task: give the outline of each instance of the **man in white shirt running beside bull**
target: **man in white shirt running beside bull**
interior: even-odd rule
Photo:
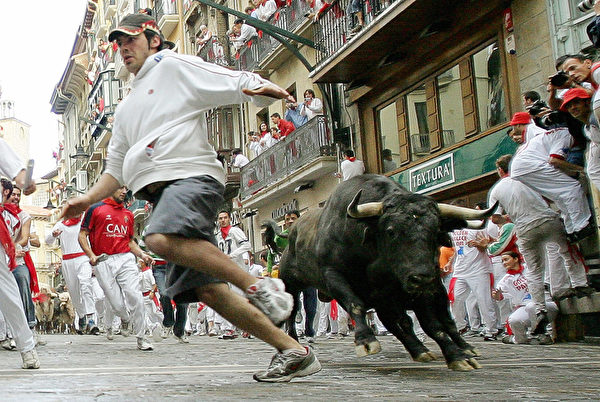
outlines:
[[[85,195],[68,201],[62,213],[68,217],[76,216],[93,203],[111,194],[124,183],[141,199],[147,199],[155,204],[147,229],[146,244],[153,251],[175,265],[169,270],[167,294],[177,301],[190,302],[203,301],[232,323],[277,348],[277,353],[266,370],[253,374],[256,381],[281,382],[318,372],[322,368],[312,350],[304,347],[275,326],[288,318],[294,301],[286,291],[283,282],[272,278],[258,280],[239,268],[228,256],[218,249],[214,233],[214,218],[222,204],[225,178],[223,167],[209,142],[205,112],[218,106],[252,101],[260,107],[265,107],[277,99],[295,100],[286,91],[257,75],[244,71],[234,71],[203,61],[197,57],[177,54],[167,49],[155,19],[143,14],[130,14],[122,19],[118,27],[110,33],[109,40],[117,43],[126,68],[135,75],[130,93],[119,105],[116,111],[106,170],[95,185]],[[245,290],[247,300],[231,291],[226,282]]]
[[[59,239],[62,253],[62,274],[65,280],[74,307],[79,318],[79,330],[93,335],[99,334],[99,330],[94,320],[94,316],[96,312],[93,287],[92,282],[92,269],[88,258],[79,243],[79,235],[81,224],[81,217],[70,219],[66,219],[55,224],[51,231],[46,237],[45,241],[47,245],[52,245]]]

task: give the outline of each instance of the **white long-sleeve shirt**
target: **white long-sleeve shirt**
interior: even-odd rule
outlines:
[[[300,115],[307,116],[308,120],[312,119],[314,117],[323,113],[323,105],[321,100],[317,98],[313,98],[309,106],[303,102],[300,106]]]
[[[106,172],[136,193],[148,184],[205,175],[210,176],[221,182],[225,183],[225,173],[214,149],[209,143],[205,112],[215,107],[252,101],[260,108],[267,106],[273,102],[273,98],[262,96],[247,96],[241,90],[245,88],[256,89],[270,82],[257,75],[244,71],[234,71],[204,61],[198,57],[178,54],[170,50],[163,50],[148,57],[131,84],[132,91],[117,107],[111,141],[109,146]]]
[[[0,173],[5,176],[13,180],[17,175],[24,167],[22,162],[18,156],[12,149],[5,140],[0,138]]]
[[[81,223],[75,225],[65,226],[62,221],[56,223],[51,230],[49,234],[47,234],[45,240],[46,244],[50,246],[55,243],[56,239],[60,239],[60,244],[63,255],[79,253],[83,252],[78,239]],[[61,232],[56,238],[51,234],[56,230],[60,230]]]
[[[231,227],[226,238],[223,238],[221,230],[219,229],[216,237],[217,241],[218,247],[234,261],[241,269],[247,270],[246,264],[244,262],[243,257],[244,253],[251,251],[251,246],[244,232],[239,227]]]

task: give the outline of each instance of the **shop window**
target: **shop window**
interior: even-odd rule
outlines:
[[[438,76],[436,79],[437,91],[439,99],[439,105],[442,134],[442,142],[445,147],[450,146],[465,139],[465,125],[463,103],[463,99],[461,86],[460,67],[456,65]]]
[[[472,57],[473,69],[473,73],[475,84],[480,131],[485,131],[497,125],[507,121],[507,115],[505,97],[503,86],[503,75],[500,50],[496,42],[475,53]]]

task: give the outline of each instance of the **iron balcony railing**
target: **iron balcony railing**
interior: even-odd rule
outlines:
[[[321,51],[316,52],[318,63],[328,58],[345,45],[352,37],[352,32],[358,23],[356,16],[350,12],[349,7],[352,0],[334,0],[329,7],[322,14],[315,24],[314,33],[314,41],[317,47]],[[405,0],[367,0],[362,2],[364,21],[365,26],[369,24],[382,12],[394,2],[401,2]],[[363,30],[367,27],[363,26]]]
[[[227,48],[226,48],[228,41],[227,36],[213,36],[203,47],[198,50],[196,55],[200,57],[205,61],[216,64],[224,66],[228,66],[232,65]]]
[[[162,17],[165,15],[172,15],[177,14],[177,4],[175,0],[159,0],[155,2],[156,22],[160,22]]]
[[[269,35],[263,32],[261,37],[255,37],[250,41],[251,45],[245,45],[239,50],[239,54],[236,57],[235,67],[239,70],[250,71],[257,69],[262,61],[266,59],[279,45],[279,42],[274,39]],[[292,0],[290,4],[278,9],[266,22],[290,32],[293,32],[308,18],[304,15],[311,11],[310,6],[307,1],[301,0]]]
[[[335,148],[328,124],[325,116],[317,116],[290,134],[286,138],[267,149],[241,169],[241,176],[240,191],[241,199],[245,199],[260,190],[284,179],[293,172],[310,162],[321,156],[335,155]]]

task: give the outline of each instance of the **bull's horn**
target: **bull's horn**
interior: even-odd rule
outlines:
[[[475,230],[479,230],[484,229],[486,225],[486,221],[484,220],[466,220],[467,224],[466,228]]]
[[[381,216],[383,212],[383,202],[373,202],[361,204],[358,204],[362,191],[362,189],[357,192],[357,193],[347,208],[347,213],[349,217],[357,219],[377,216]]]
[[[450,205],[448,204],[438,203],[441,215],[445,217],[452,218],[458,218],[468,220],[481,220],[491,216],[497,207],[498,203],[491,207],[485,210],[478,210]]]

